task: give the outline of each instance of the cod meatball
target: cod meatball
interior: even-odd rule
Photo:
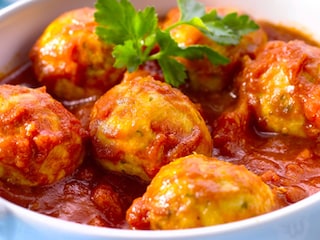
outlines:
[[[244,219],[266,213],[273,210],[276,206],[273,193],[269,186],[264,183],[258,176],[247,170],[244,166],[236,165],[199,154],[193,154],[176,160],[161,168],[161,169],[151,182],[143,196],[136,199],[128,210],[126,218],[130,226],[135,229],[167,230],[172,229],[183,229],[216,225]]]
[[[36,186],[49,184],[53,183],[70,174],[76,169],[83,160],[84,152],[83,144],[85,133],[82,129],[79,121],[58,102],[45,92],[45,88],[35,89],[20,86],[8,85],[0,85],[0,173],[0,178],[10,183],[29,186]]]
[[[287,43],[280,41],[272,41],[268,43],[255,60],[248,62],[239,78],[242,88],[242,94],[247,96],[250,108],[254,110],[259,127],[264,131],[268,131],[300,137],[317,137],[320,132],[320,74],[320,48],[309,45],[301,41],[295,40]]]
[[[36,42],[30,52],[30,57],[35,74],[38,80],[47,87],[48,92],[60,99],[67,100],[73,100],[87,97],[95,95],[99,96],[121,80],[125,69],[116,69],[113,67],[114,59],[111,54],[113,49],[112,45],[101,42],[95,32],[96,23],[94,20],[94,8],[82,8],[69,11],[63,14],[50,23]]]
[[[218,66],[213,64],[206,58],[193,60],[181,59],[180,60],[186,67],[190,82],[191,88],[197,91],[210,92],[220,91],[229,86],[233,78],[242,66],[242,60],[243,56],[249,56],[253,58],[259,50],[267,41],[267,35],[261,28],[254,32],[244,35],[238,45],[221,45],[207,37],[197,29],[195,27],[188,25],[181,25],[174,28],[170,31],[171,36],[178,44],[183,46],[200,45],[206,45],[225,57],[229,58],[229,63],[227,64]],[[174,8],[169,11],[161,25],[162,28],[165,29],[171,26],[179,20],[180,14],[178,8]],[[222,8],[216,10],[221,17],[232,12],[236,12],[236,10],[229,8]],[[208,11],[214,9],[208,8]]]
[[[212,149],[212,141],[210,133],[205,122],[194,104],[184,95],[178,90],[165,83],[155,80],[150,76],[145,75],[133,74],[111,89],[98,100],[93,107],[89,128],[91,138],[95,155],[99,163],[107,169],[130,175],[137,176],[146,181],[150,181],[162,166],[179,157],[186,156],[193,152],[197,152],[206,155],[211,155]]]

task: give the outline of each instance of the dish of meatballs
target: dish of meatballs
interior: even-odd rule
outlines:
[[[177,24],[184,16],[178,7],[171,9],[159,19],[157,37],[163,41],[168,41],[166,33],[176,45],[166,44],[181,55],[174,57],[175,64],[185,70],[185,77],[178,86],[167,81],[168,75],[161,54],[167,54],[161,41],[149,50],[153,57],[133,69],[119,64],[115,50],[116,44],[104,41],[98,34],[97,8],[85,7],[71,10],[60,15],[47,26],[29,51],[29,62],[3,77],[0,89],[0,196],[18,205],[39,213],[72,222],[103,227],[138,230],[168,230],[204,227],[237,221],[268,213],[295,203],[320,191],[320,114],[320,81],[319,77],[320,51],[318,43],[294,29],[252,19],[239,9],[205,6],[206,15],[202,19],[224,19],[225,24],[236,16],[246,16],[241,23],[256,27],[242,32],[238,42],[223,43],[191,24]],[[190,58],[180,47],[220,55],[221,64],[214,64],[209,54]]]

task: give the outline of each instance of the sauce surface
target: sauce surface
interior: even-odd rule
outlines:
[[[84,224],[118,228],[127,228],[124,214],[135,198],[143,194],[148,185],[136,179],[118,175],[101,169],[95,162],[89,151],[82,166],[72,175],[53,185],[42,187],[19,187],[0,181],[0,196],[26,208],[51,216]],[[289,205],[307,197],[319,191],[320,187],[320,153],[318,143],[311,140],[262,132],[256,126],[253,121],[250,129],[240,135],[236,133],[237,129],[232,128],[221,130],[220,134],[226,134],[235,136],[228,146],[224,146],[223,150],[217,145],[214,150],[213,155],[221,159],[237,164],[243,164],[250,170],[260,176],[275,191],[280,208]],[[201,104],[204,117],[209,126],[227,108],[235,104],[235,99],[231,92],[226,92],[211,94],[202,94],[190,93],[186,87],[183,91],[195,102]],[[267,33],[270,40],[281,40],[302,39],[311,44],[316,44],[295,31],[263,22],[262,26]],[[30,64],[28,63],[2,80],[2,83],[23,84],[32,87],[39,87],[32,72]],[[64,102],[64,105],[80,119],[85,126],[87,124],[88,118],[94,99],[88,99],[83,101],[73,102]]]

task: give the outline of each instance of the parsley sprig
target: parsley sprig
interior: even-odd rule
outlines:
[[[180,25],[187,24],[195,27],[212,40],[223,45],[234,45],[238,44],[242,36],[258,29],[258,25],[246,15],[239,15],[236,13],[231,13],[223,17],[219,16],[216,10],[206,13],[206,9],[204,5],[194,0],[178,0],[178,5],[181,15],[179,21],[166,29],[160,29],[158,16],[154,7],[147,7],[142,10],[136,10],[129,0],[97,0],[96,5],[95,20],[98,24],[96,32],[99,37],[107,43],[116,45],[112,53],[115,59],[114,66],[118,68],[126,67],[129,72],[135,71],[141,65],[151,60],[157,60],[164,75],[165,81],[173,86],[177,87],[184,83],[187,78],[186,70],[184,65],[178,61],[176,57],[181,57],[189,59],[194,59],[207,58],[213,65],[228,64],[229,59],[221,55],[213,49],[204,45],[198,45],[184,46],[180,45],[171,37],[170,32],[172,29]],[[151,51],[158,45],[160,51],[154,52]]]

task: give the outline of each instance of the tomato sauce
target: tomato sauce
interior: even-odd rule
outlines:
[[[148,185],[138,179],[122,176],[102,169],[95,162],[89,151],[82,166],[72,175],[53,185],[42,187],[22,187],[14,186],[4,182],[0,182],[0,196],[26,208],[51,216],[79,223],[93,225],[117,228],[127,228],[125,217],[125,212],[135,198],[143,194]],[[231,121],[225,129],[220,130],[220,134],[234,135],[228,146],[219,146],[219,141],[215,147],[213,155],[223,160],[245,165],[248,169],[261,176],[264,181],[273,189],[277,197],[280,208],[289,205],[307,197],[320,190],[320,153],[318,144],[314,141],[271,133],[261,132],[253,122],[249,124],[250,128],[243,132],[237,134],[238,129],[234,128]],[[236,97],[230,92],[211,94],[204,94],[190,93],[186,87],[184,90],[193,101],[201,105],[204,118],[213,132],[212,122],[227,108],[236,103]],[[316,45],[314,41],[293,30],[263,22],[261,24],[267,33],[270,39],[278,39],[286,41],[299,38],[309,43]],[[2,83],[18,84],[22,83],[31,87],[39,86],[33,74],[29,63],[3,79]],[[81,120],[83,125],[87,125],[91,107],[95,99],[88,99],[83,101],[73,102],[64,102],[65,106]]]

